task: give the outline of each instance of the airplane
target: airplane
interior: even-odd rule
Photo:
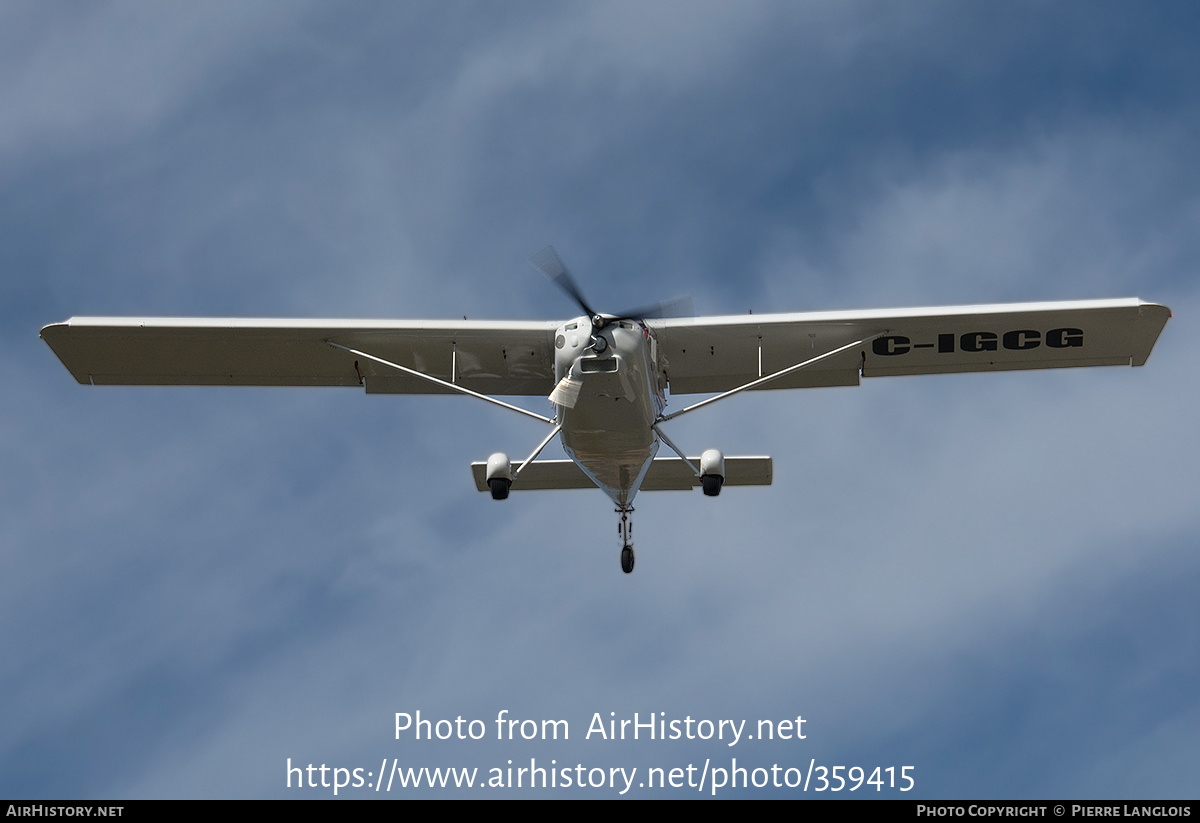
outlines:
[[[554,249],[548,246],[531,261],[575,302],[582,314],[566,321],[425,321],[79,317],[44,327],[40,334],[79,383],[97,385],[353,386],[370,393],[464,394],[544,422],[551,430],[519,464],[501,452],[471,466],[477,489],[503,501],[513,491],[599,487],[617,506],[623,572],[633,572],[632,503],[639,491],[702,488],[704,495],[717,496],[725,485],[770,485],[774,466],[768,456],[726,456],[716,448],[689,457],[665,434],[662,424],[747,390],[855,386],[864,377],[1108,365],[1143,365],[1171,314],[1167,307],[1134,298],[862,311],[690,317],[679,300],[616,315],[595,311]],[[499,399],[497,395],[548,396],[554,415],[549,417]],[[712,395],[667,414],[668,395]],[[557,435],[569,460],[536,459]],[[658,456],[662,444],[674,455]]]

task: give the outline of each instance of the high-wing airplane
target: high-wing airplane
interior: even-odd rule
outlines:
[[[1144,365],[1171,312],[1164,306],[1130,299],[710,317],[672,317],[680,305],[664,304],[615,316],[594,311],[558,255],[549,246],[532,261],[575,301],[583,314],[568,321],[392,321],[176,318],[74,318],[42,328],[41,335],[79,383],[97,385],[170,385],[355,386],[369,393],[463,393],[542,421],[552,429],[519,464],[500,452],[471,465],[477,487],[502,501],[510,491],[599,487],[612,499],[620,516],[621,566],[627,574],[635,567],[629,518],[638,491],[702,488],[705,495],[717,496],[724,485],[769,485],[773,479],[770,456],[725,456],[715,448],[689,458],[662,430],[666,422],[746,390],[858,385],[862,377],[1105,365]],[[496,395],[548,395],[554,415],[548,417],[498,399]],[[667,414],[667,396],[700,393],[713,395]],[[558,435],[569,460],[536,460],[544,447]],[[673,455],[657,456],[662,443]]]

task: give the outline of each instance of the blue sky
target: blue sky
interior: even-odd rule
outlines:
[[[636,768],[713,764],[915,766],[915,797],[1197,797],[1200,730],[1199,449],[1195,433],[1200,189],[1199,15],[1186,3],[617,3],[6,3],[0,6],[0,375],[8,389],[0,398],[0,795],[69,798],[328,796],[286,788],[286,761],[375,770],[385,757],[413,766],[507,767],[506,762]],[[566,318],[574,309],[527,261],[548,242],[559,248],[597,305],[610,310],[690,293],[700,315],[1137,296],[1175,311],[1146,367],[869,380],[857,388],[749,393],[675,422],[670,434],[685,449],[775,456],[775,486],[637,498],[637,573],[620,574],[614,513],[600,491],[515,495],[502,505],[474,491],[467,465],[497,450],[524,455],[544,434],[536,424],[465,398],[366,396],[352,389],[82,388],[37,337],[38,327],[76,315]],[[593,713],[740,720],[807,718],[805,741],[585,741]],[[394,740],[396,711],[431,717],[567,719],[568,742]],[[534,794],[611,797],[610,788]]]

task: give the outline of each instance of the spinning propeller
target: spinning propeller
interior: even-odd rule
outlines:
[[[531,258],[531,262],[575,302],[591,320],[594,334],[599,333],[614,323],[624,320],[639,321],[652,318],[695,316],[691,297],[686,296],[660,302],[614,315],[604,315],[594,310],[588,303],[574,277],[552,246],[548,246]]]

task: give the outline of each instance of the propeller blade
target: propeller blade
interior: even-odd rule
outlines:
[[[565,265],[552,246],[547,246],[530,260],[539,270],[574,300],[589,318],[596,318],[598,314],[590,307],[577,283]]]
[[[694,317],[693,299],[689,296],[680,297],[627,311],[615,316],[600,315],[588,303],[577,282],[552,246],[547,246],[531,258],[532,264],[576,302],[576,303],[592,321],[595,331],[601,331],[616,321],[654,319],[669,317]]]
[[[689,296],[682,296],[625,312],[610,320],[631,320],[658,319],[670,317],[695,317],[693,299]]]

